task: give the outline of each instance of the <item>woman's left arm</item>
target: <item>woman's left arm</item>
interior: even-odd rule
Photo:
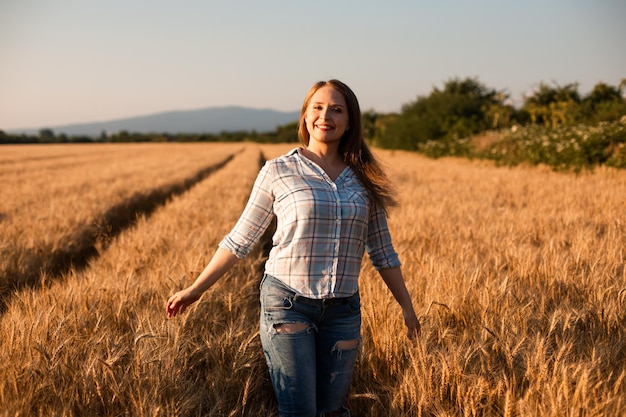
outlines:
[[[400,267],[395,267],[393,268],[383,268],[378,271],[380,275],[398,303],[400,304],[407,329],[407,336],[413,340],[419,336],[421,327],[419,320],[415,313],[410,295],[406,287]]]

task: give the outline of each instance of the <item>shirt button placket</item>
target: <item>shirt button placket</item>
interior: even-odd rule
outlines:
[[[336,219],[335,236],[334,243],[333,266],[333,274],[336,280],[340,241],[341,231],[341,201],[339,193],[337,189],[336,184],[333,184],[333,188],[334,194],[336,201],[336,208],[335,206],[336,214]]]

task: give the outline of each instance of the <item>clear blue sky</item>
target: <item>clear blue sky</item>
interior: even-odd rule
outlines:
[[[166,111],[230,105],[297,111],[308,88],[319,79],[339,78],[354,89],[364,110],[395,111],[453,77],[476,77],[488,87],[507,90],[516,103],[541,82],[563,85],[578,81],[580,94],[587,94],[599,80],[615,86],[626,76],[626,0],[483,0],[329,1],[271,0],[261,1],[197,0],[0,0],[0,129],[52,127],[68,123],[99,121]]]

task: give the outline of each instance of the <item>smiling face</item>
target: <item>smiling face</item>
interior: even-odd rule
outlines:
[[[349,119],[347,103],[341,92],[329,85],[325,85],[318,89],[311,97],[304,113],[304,119],[309,136],[309,140],[317,141],[328,144],[336,142],[339,142],[349,125]]]

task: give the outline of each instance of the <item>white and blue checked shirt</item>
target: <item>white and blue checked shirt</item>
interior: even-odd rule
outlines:
[[[400,262],[391,240],[384,210],[379,207],[371,207],[366,191],[352,170],[348,167],[333,182],[323,169],[300,153],[298,147],[288,153],[267,162],[260,171],[254,185],[248,202],[240,218],[230,233],[220,242],[219,247],[229,251],[239,258],[246,256],[263,235],[275,215],[277,228],[273,238],[273,245],[265,266],[265,272],[280,280],[297,293],[310,298],[349,297],[358,291],[358,277],[365,249],[376,269],[399,267]]]

